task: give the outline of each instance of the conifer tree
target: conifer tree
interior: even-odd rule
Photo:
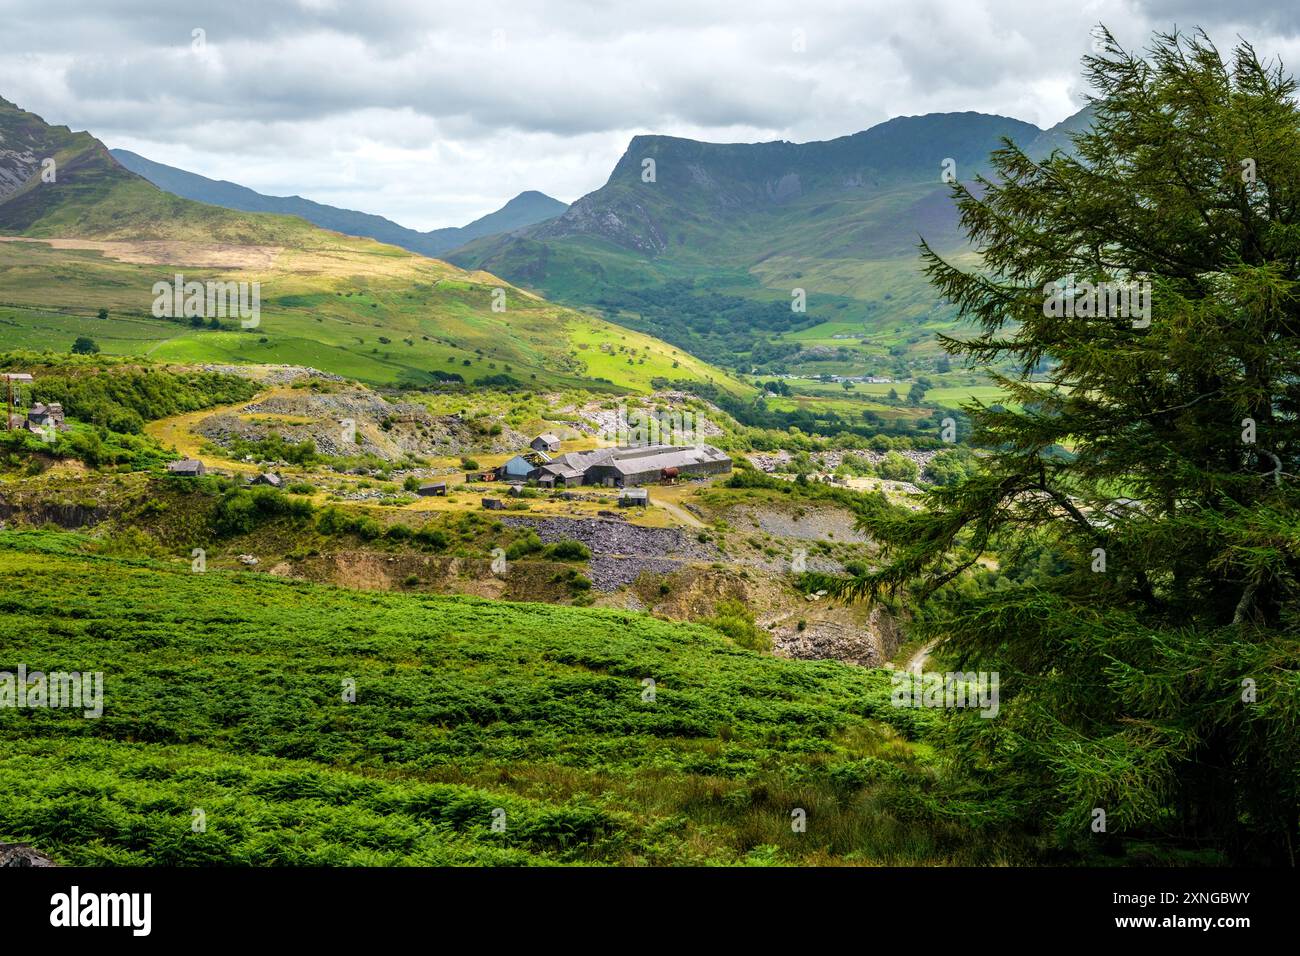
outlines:
[[[1001,404],[968,404],[976,444],[987,449],[979,474],[929,492],[925,511],[871,511],[860,521],[884,546],[878,568],[838,584],[844,596],[877,600],[903,591],[920,602],[914,628],[960,669],[1000,672],[1000,716],[953,720],[966,768],[1036,819],[1052,821],[1062,841],[1093,847],[1120,834],[1262,862],[1296,863],[1300,737],[1300,291],[1300,117],[1292,78],[1243,42],[1225,60],[1205,34],[1157,34],[1143,53],[1125,51],[1103,27],[1099,54],[1084,59],[1094,122],[1067,150],[1037,160],[1007,141],[975,184],[953,186],[964,228],[983,259],[978,270],[962,271],[922,244],[929,279],[976,329],[969,337],[944,337],[947,352],[1000,371]],[[1045,548],[1053,557],[996,589],[972,586],[981,566],[1016,567]],[[1105,812],[1106,836],[1096,833],[1097,809]]]

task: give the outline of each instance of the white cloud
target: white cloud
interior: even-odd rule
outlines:
[[[824,139],[847,135],[899,114],[979,109],[1049,126],[1077,109],[1083,87],[1078,68],[1092,25],[1105,21],[1125,43],[1142,45],[1152,29],[1203,23],[1225,48],[1241,33],[1266,53],[1289,53],[1300,44],[1294,4],[1271,0],[1247,16],[1201,0],[813,0],[658,1],[646,4],[569,0],[424,0],[351,3],[341,0],[228,0],[219,9],[198,0],[0,1],[6,41],[0,55],[0,94],[36,112],[157,160],[274,194],[296,194],[387,216],[417,229],[464,223],[531,187],[569,201],[601,184],[633,134],[649,132],[725,141]],[[194,50],[193,30],[204,30],[205,50]]]

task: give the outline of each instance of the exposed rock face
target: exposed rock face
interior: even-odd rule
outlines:
[[[774,643],[780,654],[791,658],[809,660],[834,659],[866,666],[877,666],[883,662],[883,658],[870,631],[843,622],[824,620],[809,622],[803,631],[795,631],[774,637]]]
[[[311,440],[322,454],[341,456],[371,454],[388,461],[408,455],[455,455],[473,451],[502,453],[526,446],[528,437],[503,425],[498,435],[482,434],[474,425],[455,416],[435,416],[419,403],[391,402],[366,388],[329,393],[274,394],[243,407],[238,414],[220,413],[201,421],[195,430],[218,445],[229,447],[235,440],[258,441],[275,432],[290,443]]]
[[[753,528],[783,538],[804,541],[836,540],[841,542],[866,543],[871,539],[855,528],[855,516],[846,509],[837,507],[800,508],[780,507],[758,507],[741,504],[733,506],[726,511],[727,520],[741,533]],[[839,566],[822,568],[809,566],[814,570],[837,570]]]
[[[864,626],[848,618],[835,617],[808,620],[803,630],[785,624],[773,633],[774,648],[779,655],[804,660],[834,659],[863,666],[880,667],[897,649],[901,640],[897,623],[891,615],[879,608],[874,608]]]
[[[56,865],[52,858],[24,844],[8,844],[0,843],[0,868],[9,867],[19,868],[28,867],[52,867]]]
[[[873,466],[877,466],[885,456],[885,453],[864,449],[847,452],[838,450],[810,453],[809,458],[823,471],[834,471],[842,464],[845,454],[851,454],[869,461]],[[794,458],[788,451],[780,450],[773,453],[756,453],[748,456],[753,466],[765,472],[772,472],[790,463]],[[927,468],[930,462],[940,452],[936,450],[924,450],[904,449],[896,451],[899,455],[912,461],[923,471]]]
[[[248,365],[204,364],[199,370],[250,378],[268,386],[277,386],[290,384],[301,379],[317,379],[338,382],[347,381],[342,375],[320,371],[312,367],[287,365]]]
[[[37,526],[51,522],[63,528],[74,529],[93,526],[104,520],[108,516],[109,508],[66,502],[32,500],[14,503],[0,499],[0,522],[18,518],[28,525]]]
[[[5,149],[0,145],[0,198],[17,191],[38,170],[39,158],[30,148]],[[0,144],[4,144],[3,134],[0,134]]]
[[[596,236],[654,256],[667,247],[667,237],[647,204],[625,198],[622,203],[601,204],[593,193],[578,200],[562,215],[536,228],[537,238],[552,238],[579,235]]]
[[[637,422],[644,429],[649,420],[654,419],[665,432],[660,439],[667,443],[687,443],[710,439],[725,433],[716,422],[723,414],[713,405],[683,392],[672,390],[664,390],[653,394],[649,398],[622,402],[616,408],[606,408],[607,401],[590,402],[578,410],[582,422],[579,426],[583,431],[616,440],[621,430],[627,430]],[[666,410],[668,415],[662,418],[653,418],[656,406]],[[696,405],[704,405],[704,411],[696,411]],[[672,434],[679,429],[688,432]]]

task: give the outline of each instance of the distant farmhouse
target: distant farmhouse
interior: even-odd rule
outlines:
[[[64,418],[64,411],[61,403],[37,403],[29,409],[24,426],[30,432],[39,434],[47,432],[51,429],[63,431],[67,430]]]
[[[190,477],[202,476],[206,474],[206,469],[203,463],[196,459],[181,459],[167,464],[167,471],[172,474]]]
[[[707,444],[684,446],[658,445],[617,447],[567,453],[542,463],[519,479],[517,458],[502,468],[514,465],[514,474],[498,473],[498,478],[504,480],[535,480],[544,487],[567,487],[581,485],[597,485],[620,488],[639,485],[686,475],[709,475],[730,473],[732,460],[718,449]]]
[[[553,434],[547,433],[534,438],[530,444],[530,448],[539,452],[554,453],[559,451],[561,444],[560,439]]]

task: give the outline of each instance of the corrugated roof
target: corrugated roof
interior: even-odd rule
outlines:
[[[656,446],[649,449],[642,449],[642,454],[622,456],[617,456],[613,464],[620,474],[633,474],[652,470],[724,461],[727,457],[710,446],[700,446]]]
[[[594,466],[609,466],[621,474],[634,474],[671,467],[728,461],[728,456],[712,446],[704,445],[681,446],[661,445],[647,445],[597,449],[584,452],[570,452],[557,456],[553,462],[542,467],[544,471],[570,478],[581,476]]]

